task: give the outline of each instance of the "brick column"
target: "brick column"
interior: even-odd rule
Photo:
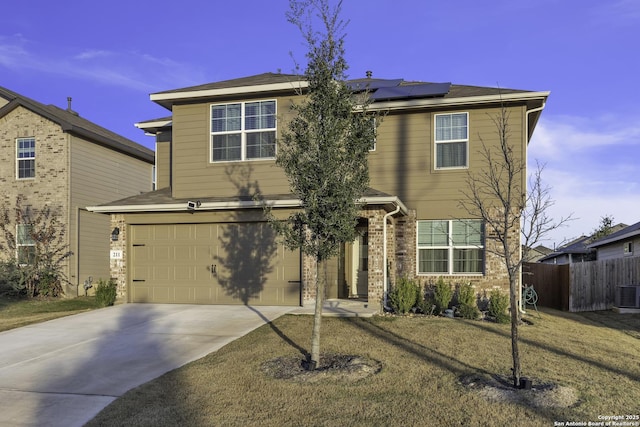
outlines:
[[[111,278],[116,280],[117,286],[117,292],[118,298],[127,300],[127,247],[127,232],[124,215],[118,214],[113,214],[111,217],[110,231],[117,227],[119,230],[118,240],[116,241],[111,240],[110,247],[110,251],[121,251],[123,257],[119,258],[110,258],[110,274]]]

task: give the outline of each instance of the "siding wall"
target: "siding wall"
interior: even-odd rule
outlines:
[[[156,144],[156,189],[161,189],[169,187],[171,184],[170,180],[171,174],[171,141],[158,141]]]
[[[202,104],[175,105],[173,109],[173,180],[172,189],[174,198],[209,197],[223,197],[237,195],[253,183],[258,182],[260,191],[266,194],[280,194],[289,192],[288,182],[282,170],[276,167],[274,160],[262,160],[242,162],[226,162],[210,163],[210,103]],[[292,100],[291,96],[284,97],[267,97],[259,99],[276,99],[278,112],[277,133],[278,138],[287,118]]]
[[[434,116],[436,112],[419,112],[400,114],[391,114],[386,116],[378,128],[376,150],[369,155],[371,187],[389,194],[398,195],[408,207],[417,211],[417,219],[441,219],[462,218],[470,216],[460,206],[462,191],[467,189],[467,172],[476,173],[485,165],[479,151],[483,142],[488,145],[497,145],[499,141],[496,127],[493,121],[500,113],[499,108],[489,108],[448,111],[440,110],[436,113],[469,112],[468,128],[469,134],[469,169],[436,170],[434,156]],[[524,144],[523,107],[513,107],[508,109],[511,132],[510,141],[519,151],[515,155],[521,155]]]
[[[640,255],[640,236],[636,236],[636,237],[623,240],[613,243],[609,245],[605,245],[597,248],[597,259],[602,260],[618,258],[622,258],[626,256]],[[624,244],[631,241],[633,245],[633,253],[628,255],[624,255]]]
[[[78,233],[78,213],[87,206],[103,204],[151,190],[152,165],[148,163],[114,151],[77,137],[71,137],[70,168],[71,172],[70,225],[69,235],[74,255],[70,260],[72,284],[76,285],[81,284],[91,275],[96,282],[99,278],[108,279],[110,274],[109,259],[110,217],[106,215],[82,212],[83,217],[80,222],[80,237]]]

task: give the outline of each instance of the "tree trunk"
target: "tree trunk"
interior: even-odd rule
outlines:
[[[512,366],[514,387],[519,387],[521,371],[520,362],[518,342],[518,325],[519,321],[518,292],[517,286],[518,282],[515,278],[510,278],[510,299],[511,321],[511,336],[512,352],[513,368]]]
[[[313,370],[320,366],[320,334],[325,288],[325,281],[319,278],[319,264],[317,259],[314,274],[316,293],[316,299],[315,306],[313,327],[311,341],[311,358],[308,369]]]

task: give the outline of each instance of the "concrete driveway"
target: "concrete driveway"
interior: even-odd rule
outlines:
[[[98,412],[127,391],[165,373],[204,356],[266,323],[296,308],[294,307],[266,307],[148,304],[123,304],[0,333],[0,426],[81,426],[95,416]]]

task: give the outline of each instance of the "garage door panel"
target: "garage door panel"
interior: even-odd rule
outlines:
[[[147,302],[227,304],[298,305],[300,300],[300,252],[289,251],[276,243],[273,231],[267,223],[212,224],[135,225],[131,226],[132,245],[131,270],[131,301],[136,302]],[[143,278],[144,282],[132,281]]]

